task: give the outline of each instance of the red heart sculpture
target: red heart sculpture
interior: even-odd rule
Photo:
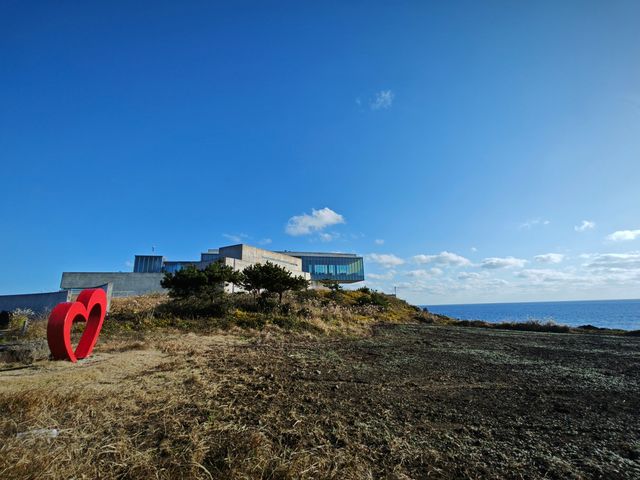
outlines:
[[[100,289],[86,289],[81,292],[75,302],[66,302],[56,305],[50,314],[47,327],[47,338],[50,350],[54,359],[69,360],[74,363],[79,359],[89,357],[97,341],[106,314],[107,300],[104,290]],[[71,343],[71,333],[72,323],[85,320],[87,325],[74,352]]]

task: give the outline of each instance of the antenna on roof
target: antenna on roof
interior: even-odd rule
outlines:
[[[152,246],[152,253],[156,252],[155,251],[155,246]]]

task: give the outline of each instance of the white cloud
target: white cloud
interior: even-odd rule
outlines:
[[[555,264],[560,263],[565,259],[565,255],[557,253],[549,253],[545,254],[542,254],[534,256],[534,260],[539,263]]]
[[[607,236],[607,240],[616,242],[625,241],[630,241],[634,240],[640,236],[640,229],[635,230],[625,230],[617,231]]]
[[[379,274],[371,273],[367,274],[367,278],[373,279],[376,280],[389,280],[393,279],[396,273],[396,271],[395,270],[391,270],[383,274]]]
[[[385,243],[384,239],[375,239],[374,242],[377,245],[383,245]]]
[[[261,245],[268,245],[272,243],[272,239],[270,238],[264,238],[257,242]]]
[[[134,263],[132,261],[128,260],[124,262],[125,266],[130,268],[134,266]]]
[[[393,254],[379,254],[373,253],[365,256],[366,260],[373,263],[378,264],[386,268],[389,268],[401,265],[405,263],[404,260],[398,257]]]
[[[221,235],[230,241],[237,243],[242,243],[244,239],[248,238],[248,235],[243,233],[237,234],[230,234],[225,233],[225,234]]]
[[[372,110],[387,109],[392,106],[395,95],[391,90],[381,90],[375,94],[374,99],[371,101],[370,106]]]
[[[550,224],[550,222],[551,221],[538,218],[534,219],[528,220],[520,224],[518,228],[523,229],[529,230],[533,228],[534,227],[541,225],[545,226]]]
[[[636,269],[640,269],[640,251],[633,251],[632,252],[622,253],[611,253],[584,255],[583,258],[589,259],[589,262],[585,264],[586,267],[604,270],[615,270]]]
[[[428,270],[422,269],[413,270],[406,272],[406,276],[417,278],[427,278],[440,275],[444,272],[440,269],[435,267]]]
[[[476,252],[479,250],[474,246],[472,246],[471,249],[472,252]]]
[[[517,258],[509,256],[510,257],[491,257],[483,259],[481,265],[479,265],[483,268],[490,269],[511,268],[516,267],[522,268],[527,262],[527,260]]]
[[[420,254],[413,257],[414,262],[420,264],[424,264],[433,263],[438,265],[459,266],[466,266],[471,265],[471,261],[466,258],[451,252],[444,251],[436,255],[428,255]]]
[[[483,276],[479,273],[475,272],[460,272],[457,277],[460,280],[479,279]]]
[[[339,236],[338,234],[328,233],[322,232],[324,233],[320,233],[319,236],[320,240],[324,242],[329,242],[333,240]]]
[[[326,207],[320,210],[312,209],[312,214],[304,214],[291,217],[288,222],[285,229],[286,233],[293,236],[307,235],[314,232],[322,230],[328,226],[345,223],[345,217]]]
[[[532,283],[536,284],[553,282],[576,281],[580,280],[575,274],[570,273],[557,270],[547,269],[526,269],[515,274],[519,277],[528,280]]]
[[[578,225],[574,226],[574,230],[577,232],[585,232],[585,231],[594,229],[596,226],[595,222],[587,220],[583,220],[580,225]]]

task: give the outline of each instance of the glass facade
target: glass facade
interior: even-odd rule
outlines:
[[[133,271],[137,273],[158,273],[162,271],[163,263],[163,257],[156,255],[136,255],[135,258]]]
[[[165,261],[162,267],[162,272],[167,272],[174,273],[182,269],[187,266],[193,266],[200,267],[200,262],[186,261]]]
[[[364,281],[364,270],[362,257],[322,256],[312,256],[294,255],[302,259],[302,270],[309,273],[313,281],[330,280],[346,283]]]

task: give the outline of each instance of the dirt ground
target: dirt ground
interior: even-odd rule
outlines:
[[[76,365],[63,362],[38,362],[30,368],[0,372],[0,478],[478,478],[640,478],[640,339],[632,337],[524,332],[423,325],[376,326],[373,336],[355,339],[320,339],[266,333],[250,337],[178,335],[163,338],[100,342],[93,357]],[[58,430],[59,436],[47,439],[35,433],[17,438],[17,434],[43,428]]]

